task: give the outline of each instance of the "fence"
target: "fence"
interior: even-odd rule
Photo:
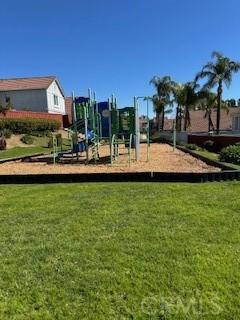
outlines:
[[[215,148],[217,152],[218,151],[225,147],[238,143],[240,143],[240,135],[229,135],[231,134],[225,135],[216,135],[198,134],[189,134],[188,137],[188,143],[196,144],[197,145],[201,147],[204,147],[204,142],[209,140],[214,141],[214,150]]]

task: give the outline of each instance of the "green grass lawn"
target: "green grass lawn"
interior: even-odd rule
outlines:
[[[0,151],[0,159],[5,159],[17,157],[26,156],[34,154],[43,153],[50,153],[54,150],[52,148],[48,148],[47,146],[49,139],[48,137],[35,137],[34,135],[34,145],[27,145],[23,147],[14,147],[10,149],[2,151]],[[65,139],[63,139],[63,150],[69,150],[71,147],[69,140]]]
[[[0,186],[0,319],[42,319],[98,319],[240,319],[240,302],[239,298],[240,282],[240,182],[203,184],[115,183],[34,185]]]
[[[206,150],[194,150],[194,152],[206,157],[212,160],[220,161],[219,160],[219,155],[216,153],[210,152]]]
[[[51,149],[45,147],[39,146],[30,146],[26,147],[15,147],[7,150],[1,151],[0,152],[0,159],[4,159],[16,157],[27,156],[32,154],[43,153],[50,153],[51,151]]]
[[[206,150],[197,150],[195,151],[194,149],[194,153],[195,152],[212,160],[220,161],[219,158],[219,154],[212,152],[210,152]],[[240,170],[240,165],[237,165],[232,163],[222,162],[224,164],[228,166],[233,168],[234,169]]]

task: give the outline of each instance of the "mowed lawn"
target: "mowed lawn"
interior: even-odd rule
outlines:
[[[42,319],[166,319],[240,319],[240,182],[195,184],[128,183],[69,184],[0,186],[0,319]]]

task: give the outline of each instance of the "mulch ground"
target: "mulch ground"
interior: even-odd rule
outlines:
[[[140,162],[133,161],[129,166],[127,150],[122,144],[119,150],[120,155],[117,161],[116,160],[112,166],[109,162],[109,146],[101,146],[99,147],[101,163],[96,164],[92,163],[85,166],[85,155],[81,156],[79,163],[69,157],[64,160],[64,163],[60,163],[53,165],[52,161],[52,156],[42,157],[33,160],[33,162],[25,162],[17,161],[0,164],[0,174],[41,174],[52,173],[56,174],[61,173],[91,173],[114,172],[148,172],[152,171],[159,172],[217,172],[221,169],[207,165],[207,164],[202,161],[195,158],[190,155],[178,150],[173,151],[172,147],[166,144],[151,144],[149,151],[150,158],[147,163],[147,148],[146,144],[141,144],[140,153]],[[131,158],[134,159],[134,150],[132,150]]]

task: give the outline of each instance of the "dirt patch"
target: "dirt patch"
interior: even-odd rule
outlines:
[[[222,171],[218,168],[214,167],[208,165],[202,161],[195,158],[190,155],[178,150],[173,151],[172,147],[166,144],[151,144],[149,151],[150,158],[147,163],[147,145],[141,145],[140,152],[140,162],[133,162],[129,166],[127,150],[122,145],[119,150],[120,155],[117,161],[113,165],[109,164],[109,146],[104,146],[100,147],[100,155],[101,159],[105,159],[106,163],[92,164],[85,165],[85,156],[81,157],[79,162],[71,163],[71,156],[64,161],[68,163],[52,165],[52,156],[42,157],[34,160],[37,162],[21,162],[19,161],[4,163],[0,165],[0,174],[25,174],[56,173],[54,174],[63,173],[78,173],[123,172],[149,172],[153,171],[158,172],[215,172]],[[133,149],[131,157],[134,158],[134,151]]]
[[[21,140],[20,140],[23,135],[12,135],[10,139],[7,139],[7,149],[10,149],[16,147],[29,147],[29,145],[22,143]]]

